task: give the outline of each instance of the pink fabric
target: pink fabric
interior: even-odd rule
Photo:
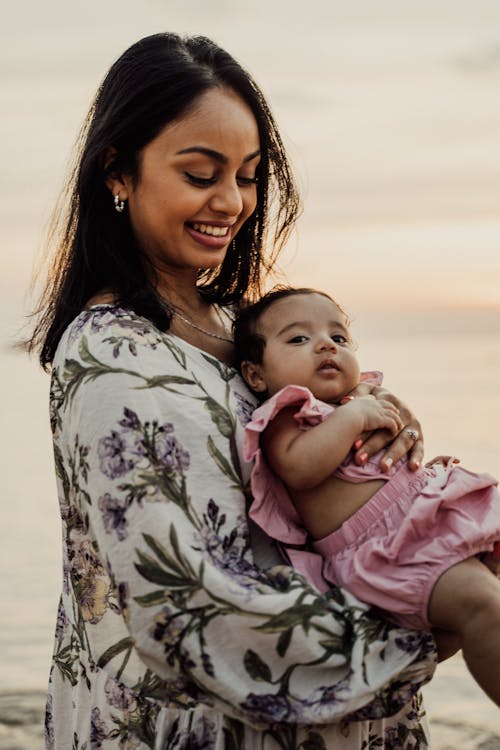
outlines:
[[[453,565],[480,552],[493,550],[500,539],[500,495],[496,489],[496,480],[488,474],[475,474],[455,465],[434,467],[413,473],[402,460],[387,475],[378,469],[378,455],[361,468],[354,465],[349,456],[335,474],[346,481],[359,482],[375,478],[386,479],[385,485],[335,532],[308,545],[308,535],[283,483],[271,472],[259,448],[259,436],[282,408],[297,404],[295,417],[303,429],[310,429],[331,414],[334,407],[317,400],[308,389],[297,386],[287,386],[257,409],[246,428],[245,449],[247,459],[255,459],[251,481],[254,500],[249,515],[270,536],[278,541],[293,566],[321,591],[325,591],[332,583],[344,587],[361,599],[386,611],[389,618],[403,626],[424,629],[430,626],[427,616],[428,599],[435,583],[442,573]]]

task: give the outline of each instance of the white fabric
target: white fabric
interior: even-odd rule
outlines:
[[[82,313],[63,335],[54,363],[51,391],[51,418],[63,528],[64,578],[47,707],[46,748],[61,750],[128,748],[234,748],[270,750],[302,747],[359,750],[373,737],[380,739],[377,748],[428,747],[416,691],[432,674],[436,662],[432,637],[395,628],[378,620],[352,596],[337,589],[322,596],[291,569],[281,565],[265,571],[254,564],[248,536],[244,487],[250,468],[241,461],[243,429],[255,402],[234,370],[177,338],[160,332],[146,320],[113,306],[98,306]],[[391,720],[377,718],[398,712]]]

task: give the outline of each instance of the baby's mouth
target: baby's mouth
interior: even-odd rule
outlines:
[[[320,371],[326,371],[330,370],[334,371],[338,371],[339,369],[335,363],[330,360],[321,363],[318,369]]]

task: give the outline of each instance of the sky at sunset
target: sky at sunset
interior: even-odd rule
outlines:
[[[332,0],[253,2],[226,0],[176,2],[161,0],[123,0],[118,4],[89,0],[84,4],[47,0],[43,3],[21,2],[11,5],[3,25],[0,58],[4,115],[1,121],[0,228],[2,235],[2,307],[9,322],[19,314],[32,264],[62,179],[72,143],[91,98],[104,71],[123,49],[142,35],[165,29],[207,34],[226,47],[251,70],[269,98],[287,143],[303,194],[304,212],[296,235],[283,259],[283,268],[292,281],[325,287],[357,310],[434,307],[500,307],[500,5],[496,0],[448,1],[355,0],[349,3]]]

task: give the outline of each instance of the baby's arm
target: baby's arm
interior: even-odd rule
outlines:
[[[362,432],[384,428],[394,435],[400,431],[403,425],[396,407],[387,400],[377,400],[369,395],[354,399],[339,407],[320,424],[307,431],[301,430],[293,416],[297,408],[288,408],[279,413],[266,429],[263,436],[263,447],[268,462],[273,470],[291,490],[301,490],[310,489],[319,485],[338,468],[351,449],[355,441]]]

